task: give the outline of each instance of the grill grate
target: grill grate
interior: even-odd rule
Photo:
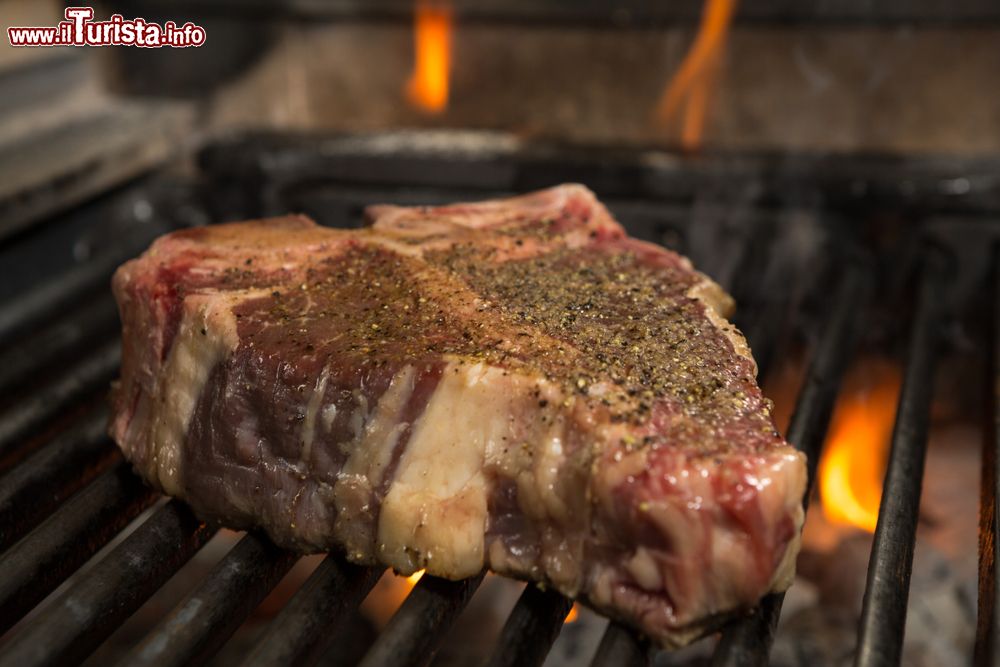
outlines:
[[[128,663],[134,665],[184,665],[202,662],[213,654],[288,571],[295,562],[294,554],[276,547],[267,540],[255,534],[247,534],[210,573],[204,584],[186,598],[127,658]]]
[[[256,667],[309,664],[320,656],[332,638],[332,632],[363,599],[373,587],[381,573],[374,568],[361,568],[330,554],[320,565],[274,621],[269,633],[254,649],[247,662]]]
[[[215,534],[178,501],[162,501],[138,527],[45,604],[36,606],[157,499],[133,474],[104,433],[103,395],[120,359],[113,309],[102,289],[113,267],[170,223],[109,245],[97,260],[60,273],[0,306],[0,340],[9,348],[0,357],[0,393],[12,396],[0,414],[0,632],[31,616],[0,644],[0,667],[82,662]],[[455,156],[419,153],[405,159],[373,153],[341,154],[296,141],[271,141],[214,146],[202,154],[201,166],[215,178],[216,196],[229,210],[206,207],[210,218],[247,217],[301,207],[329,224],[357,218],[357,206],[372,201],[429,201],[499,194],[576,178],[594,186],[634,234],[658,241],[689,229],[692,211],[683,194],[744,172],[761,173],[724,160],[715,172],[699,162],[672,182],[679,168],[672,162],[648,171],[637,158],[546,157],[477,151],[469,169],[457,168]],[[879,520],[872,551],[857,649],[858,666],[893,665],[900,661],[935,366],[949,312],[949,285],[955,272],[949,249],[929,244],[916,252],[920,282],[908,338],[908,355]],[[126,665],[196,665],[210,659],[296,561],[294,556],[252,533],[243,537],[200,584],[130,652]],[[787,434],[789,441],[808,455],[812,480],[843,375],[853,357],[879,277],[870,255],[824,245],[839,261],[817,319],[811,357]],[[739,322],[763,366],[783,352],[790,311],[797,309],[780,240],[763,234],[740,215],[720,238],[738,237],[728,253],[717,235],[700,258],[696,242],[686,249],[707,272],[723,278],[751,318]],[[273,620],[245,659],[251,666],[301,664],[317,659],[382,573],[329,555]],[[423,576],[361,662],[366,666],[428,663],[483,578],[456,582]],[[564,597],[527,586],[502,629],[490,665],[541,665],[571,607]],[[712,665],[766,665],[784,597],[775,593],[745,617],[723,629]],[[976,655],[991,657],[996,629],[993,565],[996,514],[989,513],[982,530],[981,616]],[[622,626],[610,623],[592,660],[592,665],[639,665],[651,660],[650,648]],[[863,206],[838,185],[847,167],[823,165],[805,175],[846,210]],[[301,188],[319,173],[334,173],[340,188],[335,207],[325,186],[307,196]],[[983,490],[984,509],[997,502],[994,486]],[[928,206],[910,191],[905,209]],[[776,195],[756,189],[752,206]],[[989,440],[983,454],[994,462],[996,441]],[[772,181],[786,188],[790,174],[780,173]],[[866,188],[884,199],[888,186]]]
[[[923,266],[923,278],[911,334],[907,364],[892,439],[892,445],[872,551],[862,612],[857,664],[861,667],[897,664],[900,660],[916,533],[920,495],[924,470],[936,353],[942,318],[943,297],[939,272],[930,259]]]
[[[854,346],[858,325],[856,314],[863,310],[870,288],[870,278],[863,269],[855,269],[847,274],[835,296],[825,331],[808,372],[786,436],[791,443],[807,455],[809,487],[803,501],[808,504],[825,435],[831,416],[840,382]],[[773,639],[784,598],[784,592],[767,596],[747,618],[724,631],[713,661],[718,666],[764,664]]]
[[[489,667],[516,667],[527,664],[534,665],[541,664],[558,635],[572,605],[568,599],[553,591],[544,591],[534,586],[527,586],[522,594],[504,626],[497,644],[503,649],[493,653]]]

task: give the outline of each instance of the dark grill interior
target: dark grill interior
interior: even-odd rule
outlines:
[[[991,161],[747,155],[686,158],[659,152],[512,145],[481,134],[464,137],[432,134],[349,137],[249,136],[220,141],[202,150],[194,164],[163,166],[77,204],[72,178],[13,194],[0,210],[33,210],[32,201],[42,196],[47,217],[10,226],[0,245],[0,551],[0,632],[31,616],[0,642],[0,665],[65,664],[84,660],[216,533],[177,501],[161,501],[139,481],[105,435],[105,395],[119,363],[118,321],[107,285],[112,270],[159,234],[181,226],[302,211],[329,225],[357,226],[362,205],[377,202],[416,204],[491,197],[576,180],[592,187],[634,236],[674,246],[735,295],[739,306],[737,323],[750,339],[762,377],[795,348],[805,351],[807,366],[786,438],[808,455],[813,478],[843,374],[861,345],[881,345],[905,359],[905,371],[857,643],[857,665],[892,665],[900,661],[936,364],[950,349],[950,328],[963,321],[994,351],[1000,343],[984,309],[1000,318],[1000,284],[996,280],[992,217],[1000,208],[1000,190]],[[207,662],[291,567],[297,557],[247,533],[210,573],[125,659],[127,664],[180,665]],[[278,615],[245,660],[254,665],[303,664],[318,658],[381,574],[329,555]],[[362,659],[364,665],[426,664],[483,579],[451,582],[427,576],[422,579]],[[541,665],[570,610],[570,602],[556,594],[527,585],[494,646],[492,665]],[[984,455],[986,478],[982,496],[980,606],[976,659],[992,663],[995,635],[995,428],[988,428]],[[722,632],[712,665],[766,665],[784,595],[772,595],[757,609]],[[591,665],[645,664],[655,655],[633,634],[610,623]],[[155,504],[155,510],[131,533],[55,596],[46,598],[134,519]],[[991,378],[970,378],[996,412],[997,369]]]

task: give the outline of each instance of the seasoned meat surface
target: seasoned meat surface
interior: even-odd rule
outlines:
[[[733,304],[721,289],[674,252],[630,238],[586,187],[565,185],[516,198],[433,208],[370,207],[368,228],[349,231],[323,228],[300,216],[182,230],[160,238],[145,254],[119,268],[113,284],[123,320],[123,376],[115,388],[112,435],[143,476],[155,486],[190,503],[200,515],[237,528],[260,526],[276,543],[305,552],[339,550],[351,561],[458,579],[488,570],[545,584],[638,628],[666,647],[686,643],[790,581],[802,518],[805,460],[776,433],[769,406],[755,382],[756,368],[742,335],[725,320]]]

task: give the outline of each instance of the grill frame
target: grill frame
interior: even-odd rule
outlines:
[[[1000,616],[996,613],[1000,599],[1000,579],[996,574],[997,537],[1000,532],[1000,493],[998,487],[1000,483],[1000,244],[994,243],[991,249],[990,301],[992,308],[989,337],[989,382],[993,392],[987,398],[983,432],[982,463],[982,474],[980,494],[978,605],[974,665],[994,665],[1000,663]]]
[[[47,359],[81,348],[87,353],[0,412],[0,466],[4,482],[21,480],[0,494],[0,542],[0,580],[0,627],[9,628],[156,498],[142,486],[94,424],[105,418],[95,398],[113,377],[120,357],[116,340],[91,333],[110,331],[108,297],[92,296],[118,263],[147,239],[123,238],[93,261],[73,267],[0,308],[0,343],[22,340],[36,326]],[[782,204],[781,188],[811,178],[846,212],[903,197],[892,184],[879,181],[878,160],[852,172],[848,163],[799,161],[807,172],[763,170],[754,156],[725,157],[712,164],[655,161],[638,152],[541,149],[483,150],[457,156],[418,148],[402,155],[359,150],[355,139],[330,138],[327,151],[303,150],[303,138],[252,138],[212,145],[200,154],[200,165],[222,182],[241,182],[252,198],[237,205],[250,215],[279,213],[296,183],[328,173],[331,159],[340,165],[333,173],[368,202],[374,190],[389,190],[404,198],[423,188],[444,199],[527,190],[565,180],[582,180],[613,199],[649,202],[655,217],[670,205],[658,203],[698,191],[719,174],[769,174],[761,201]],[[954,271],[941,248],[929,244],[918,253],[922,278],[909,340],[909,357],[877,532],[873,546],[858,649],[858,665],[891,665],[899,662],[928,427],[930,393],[942,326],[947,320],[945,286]],[[168,501],[79,581],[50,602],[0,650],[0,664],[47,664],[83,658],[215,533],[176,501]],[[202,663],[219,647],[293,563],[293,557],[253,534],[243,537],[203,583],[130,654],[134,664]],[[865,304],[872,299],[874,271],[869,257],[848,253],[844,271],[836,281],[788,431],[789,442],[808,454],[810,486],[841,381],[855,350]],[[371,589],[381,572],[351,565],[331,554],[272,623],[270,632],[248,655],[250,664],[262,665],[304,661],[320,655],[333,628]],[[425,576],[372,648],[362,664],[425,664],[481,581],[448,582]],[[505,625],[491,664],[541,664],[570,607],[563,597],[528,586]],[[782,315],[790,306],[779,298],[758,303],[732,286],[765,282],[765,270],[747,244],[708,272],[723,276],[753,316],[741,322],[764,372],[780,345]],[[724,628],[712,665],[766,665],[784,595],[775,593],[743,619]],[[642,664],[650,659],[649,646],[615,623],[609,625],[591,664]],[[974,202],[943,197],[939,188],[919,189],[902,199],[904,210],[962,211],[999,202],[991,187],[972,193]],[[927,161],[902,165],[917,181],[938,182],[983,169],[992,162]],[[976,656],[991,655],[997,624],[990,605],[982,605]],[[4,355],[16,369],[0,376],[0,388],[11,389],[23,383],[33,368],[12,350]],[[18,517],[29,494],[46,486],[59,488],[52,501]],[[985,557],[979,597],[994,599],[993,562]],[[996,521],[985,523],[979,546],[985,555],[995,542]],[[84,475],[68,474],[82,460],[91,461]],[[179,614],[196,609],[193,622],[178,623]],[[24,536],[31,523],[53,511],[37,529]],[[898,166],[886,159],[881,167],[898,176]],[[984,507],[996,502],[995,491],[983,495]],[[226,212],[209,208],[208,218],[226,218]],[[151,566],[139,572],[128,560]]]

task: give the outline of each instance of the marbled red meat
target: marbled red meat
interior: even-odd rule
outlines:
[[[190,503],[199,514],[233,527],[261,527],[277,543],[305,552],[340,550],[352,561],[457,578],[491,571],[547,584],[641,630],[665,646],[683,644],[790,582],[802,518],[805,460],[777,434],[745,340],[724,318],[733,306],[722,290],[674,252],[630,238],[586,188],[567,185],[511,199],[433,208],[371,207],[367,229],[348,231],[323,228],[300,216],[176,231],[156,241],[144,255],[120,268],[113,281],[123,320],[124,366],[114,394],[113,437],[149,483]]]

